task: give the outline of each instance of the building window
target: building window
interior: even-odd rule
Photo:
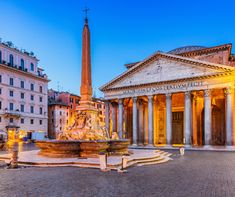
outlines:
[[[0,101],[0,109],[2,109],[2,101]]]
[[[39,120],[39,124],[42,125],[42,120]]]
[[[2,75],[0,75],[0,83],[2,83]]]
[[[34,120],[32,119],[30,119],[30,124],[34,124]]]
[[[14,110],[14,104],[12,103],[9,104],[9,109],[12,110]]]
[[[14,119],[13,121],[13,118],[10,118],[9,121],[11,123],[13,123]]]
[[[24,81],[21,81],[21,88],[24,88]]]
[[[13,66],[14,64],[14,58],[12,54],[10,54],[9,58],[9,62],[10,66]]]
[[[52,111],[52,117],[54,115],[54,111]]]
[[[21,67],[24,71],[24,61],[25,60],[21,59]]]
[[[43,89],[42,85],[41,87],[40,85],[39,88],[40,93],[42,93]]]
[[[2,51],[0,49],[0,63],[2,63]]]
[[[0,88],[0,94],[2,94],[2,88]]]
[[[34,95],[31,95],[31,101],[35,100],[34,99]]]
[[[24,120],[25,119],[21,118],[21,124],[24,124]]]
[[[12,78],[10,78],[9,81],[10,86],[13,86],[14,84],[14,79]]]
[[[22,113],[23,111],[24,113],[24,105],[22,103],[20,107]]]
[[[61,117],[62,113],[60,110],[60,115]]]
[[[34,106],[31,106],[30,108],[30,112],[33,113],[34,113]]]
[[[14,96],[14,93],[11,89],[9,92],[9,96],[12,97]]]
[[[40,107],[40,112],[41,116],[43,113],[43,109],[44,108]]]
[[[34,84],[31,84],[30,87],[31,91],[34,91]]]
[[[21,93],[21,99],[24,99],[24,93]]]
[[[39,97],[39,101],[42,102],[43,98],[41,97]]]
[[[0,123],[2,121],[2,117],[0,115]]]
[[[62,119],[60,119],[60,125],[62,123]]]
[[[31,62],[30,67],[31,71],[34,71],[34,64],[32,63]]]

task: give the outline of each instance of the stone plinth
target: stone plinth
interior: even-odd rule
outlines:
[[[36,141],[36,146],[41,149],[40,150],[39,155],[55,158],[68,158],[79,157],[80,155],[80,142],[78,141],[72,141],[54,140],[49,140],[47,141]]]
[[[110,140],[109,143],[109,148],[108,150],[109,154],[114,155],[121,155],[130,153],[128,151],[128,147],[130,144],[130,140],[128,139],[122,139],[120,140]]]

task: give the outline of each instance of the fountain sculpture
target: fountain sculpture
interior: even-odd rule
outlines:
[[[64,131],[58,134],[56,140],[42,141],[37,141],[36,144],[42,150],[38,153],[45,156],[54,157],[75,157],[79,156],[84,157],[96,157],[101,152],[108,152],[111,154],[123,154],[128,153],[128,146],[130,142],[126,139],[118,139],[117,134],[113,134],[110,139],[109,132],[104,128],[100,127],[98,115],[98,110],[94,106],[92,99],[92,91],[91,68],[90,45],[90,32],[88,24],[88,18],[86,17],[83,31],[82,56],[82,63],[81,84],[80,91],[81,97],[80,104],[75,115],[74,122]]]

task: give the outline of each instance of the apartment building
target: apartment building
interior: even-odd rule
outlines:
[[[0,131],[4,132],[8,135],[8,140],[19,140],[23,138],[40,139],[47,135],[48,115],[48,92],[48,81],[47,75],[43,73],[43,69],[38,67],[38,63],[39,61],[34,54],[26,51],[17,49],[11,42],[4,42],[0,41]]]

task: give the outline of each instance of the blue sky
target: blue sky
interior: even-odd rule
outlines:
[[[81,38],[84,19],[84,14],[82,11],[87,3],[91,11],[89,14],[89,21],[91,32],[92,64],[92,70],[93,86],[96,91],[97,96],[103,95],[97,90],[100,86],[117,76],[125,70],[124,64],[141,60],[159,50],[164,51],[168,51],[175,48],[187,45],[191,45],[212,46],[227,43],[235,43],[235,14],[234,9],[235,5],[235,1],[231,0],[181,0],[179,1],[167,0],[68,0],[0,0],[0,6],[1,10],[0,19],[1,24],[0,33],[0,37],[5,41],[11,41],[20,48],[24,48],[35,53],[40,60],[39,65],[44,68],[50,79],[49,88],[59,89],[65,91],[70,91],[79,95],[80,85],[81,57]]]

